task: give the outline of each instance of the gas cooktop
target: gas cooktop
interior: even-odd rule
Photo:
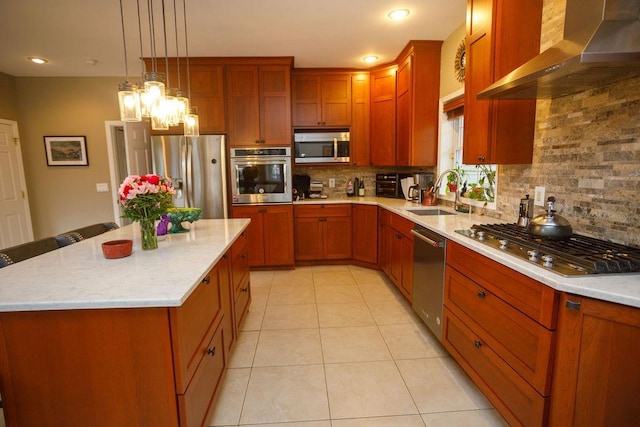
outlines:
[[[590,237],[574,234],[566,240],[554,240],[537,238],[527,233],[526,229],[515,224],[479,224],[467,230],[455,230],[460,234],[561,275],[566,276],[576,276],[592,274],[640,274],[640,248],[635,248]]]

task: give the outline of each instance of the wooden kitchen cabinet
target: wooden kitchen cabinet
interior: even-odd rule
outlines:
[[[394,166],[396,158],[396,72],[397,68],[395,65],[376,70],[371,72],[371,93],[370,100],[371,104],[370,119],[370,163],[374,166]]]
[[[244,231],[233,245],[231,249],[231,281],[233,292],[233,305],[234,327],[236,334],[248,310],[251,299],[249,260],[247,240],[247,231]]]
[[[351,204],[318,205],[294,206],[294,213],[295,259],[301,261],[343,259],[350,259],[352,255],[352,246],[351,239],[352,227]]]
[[[559,298],[558,292],[454,242],[448,241],[446,260],[443,338],[444,346],[479,387],[510,425],[543,426],[548,423],[552,367],[556,341],[557,310]]]
[[[224,82],[224,67],[217,58],[189,58],[189,74],[191,90],[190,101],[191,107],[196,107],[199,119],[199,126],[201,134],[226,133]],[[178,88],[178,68],[175,58],[169,58],[169,73],[168,77],[169,87]],[[180,85],[186,96],[188,93],[186,62],[181,57],[180,66]],[[182,134],[184,126],[180,125],[165,131],[152,131],[153,134]],[[166,73],[165,60],[159,58],[157,68],[159,72]],[[146,69],[151,69],[151,63],[149,58],[145,58]]]
[[[352,74],[352,120],[350,138],[350,150],[351,164],[354,166],[366,166],[370,165],[370,76],[368,72],[360,72]]]
[[[352,101],[351,92],[351,74],[342,72],[319,71],[306,71],[298,70],[293,73],[292,80],[293,104],[293,126],[300,127],[349,127],[351,123],[351,105]]]
[[[236,147],[262,145],[269,146],[291,146],[291,72],[292,60],[287,59],[271,63],[257,64],[257,60],[249,61],[245,64],[228,65],[226,73],[227,110],[229,146]]]
[[[465,93],[464,113],[465,127],[463,147],[463,163],[468,164],[488,163],[493,164],[509,164],[532,163],[536,100],[477,100],[476,95],[487,87],[539,53],[542,9],[542,0],[521,1],[515,0],[467,0],[466,44]]]
[[[220,264],[216,264],[180,307],[116,308],[10,312],[0,313],[0,362],[3,367],[2,389],[7,426],[77,426],[100,425],[118,426],[133,425],[179,427],[198,427],[204,425],[225,367],[224,304],[219,272]]]
[[[403,166],[435,166],[437,162],[439,116],[440,62],[442,41],[411,41],[399,56],[396,83],[396,165]]]
[[[380,215],[379,242],[379,261],[381,268],[410,303],[412,301],[413,287],[413,238],[411,231],[414,226],[413,222],[386,210],[382,210]]]
[[[353,259],[359,261],[372,264],[377,264],[378,260],[378,207],[371,205],[352,204],[352,228],[353,226],[352,241]]]
[[[251,267],[274,266],[294,266],[293,215],[293,207],[289,204],[277,205],[231,206],[232,218],[250,218],[251,222],[247,228],[247,246],[249,263]]]
[[[550,426],[636,426],[640,417],[640,406],[638,402],[640,394],[640,365],[638,361],[640,353],[640,309],[613,303],[563,293],[560,303],[558,325],[558,339],[552,388]]]

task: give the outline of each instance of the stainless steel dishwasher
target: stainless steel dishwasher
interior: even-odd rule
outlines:
[[[416,225],[412,233],[414,237],[413,287],[413,309],[437,338],[441,341],[442,329],[445,261],[446,245],[446,238],[426,228]]]

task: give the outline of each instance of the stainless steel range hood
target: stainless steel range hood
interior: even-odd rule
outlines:
[[[478,99],[527,99],[559,97],[611,83],[620,80],[640,75],[640,0],[567,0],[563,40],[513,71],[478,94]]]

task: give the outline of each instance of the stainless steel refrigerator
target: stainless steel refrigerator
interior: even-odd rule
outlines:
[[[153,172],[161,176],[171,178],[176,194],[174,198],[175,207],[197,207],[202,209],[202,218],[227,218],[227,212],[225,152],[225,135],[205,135],[197,137],[172,136],[151,136]]]

